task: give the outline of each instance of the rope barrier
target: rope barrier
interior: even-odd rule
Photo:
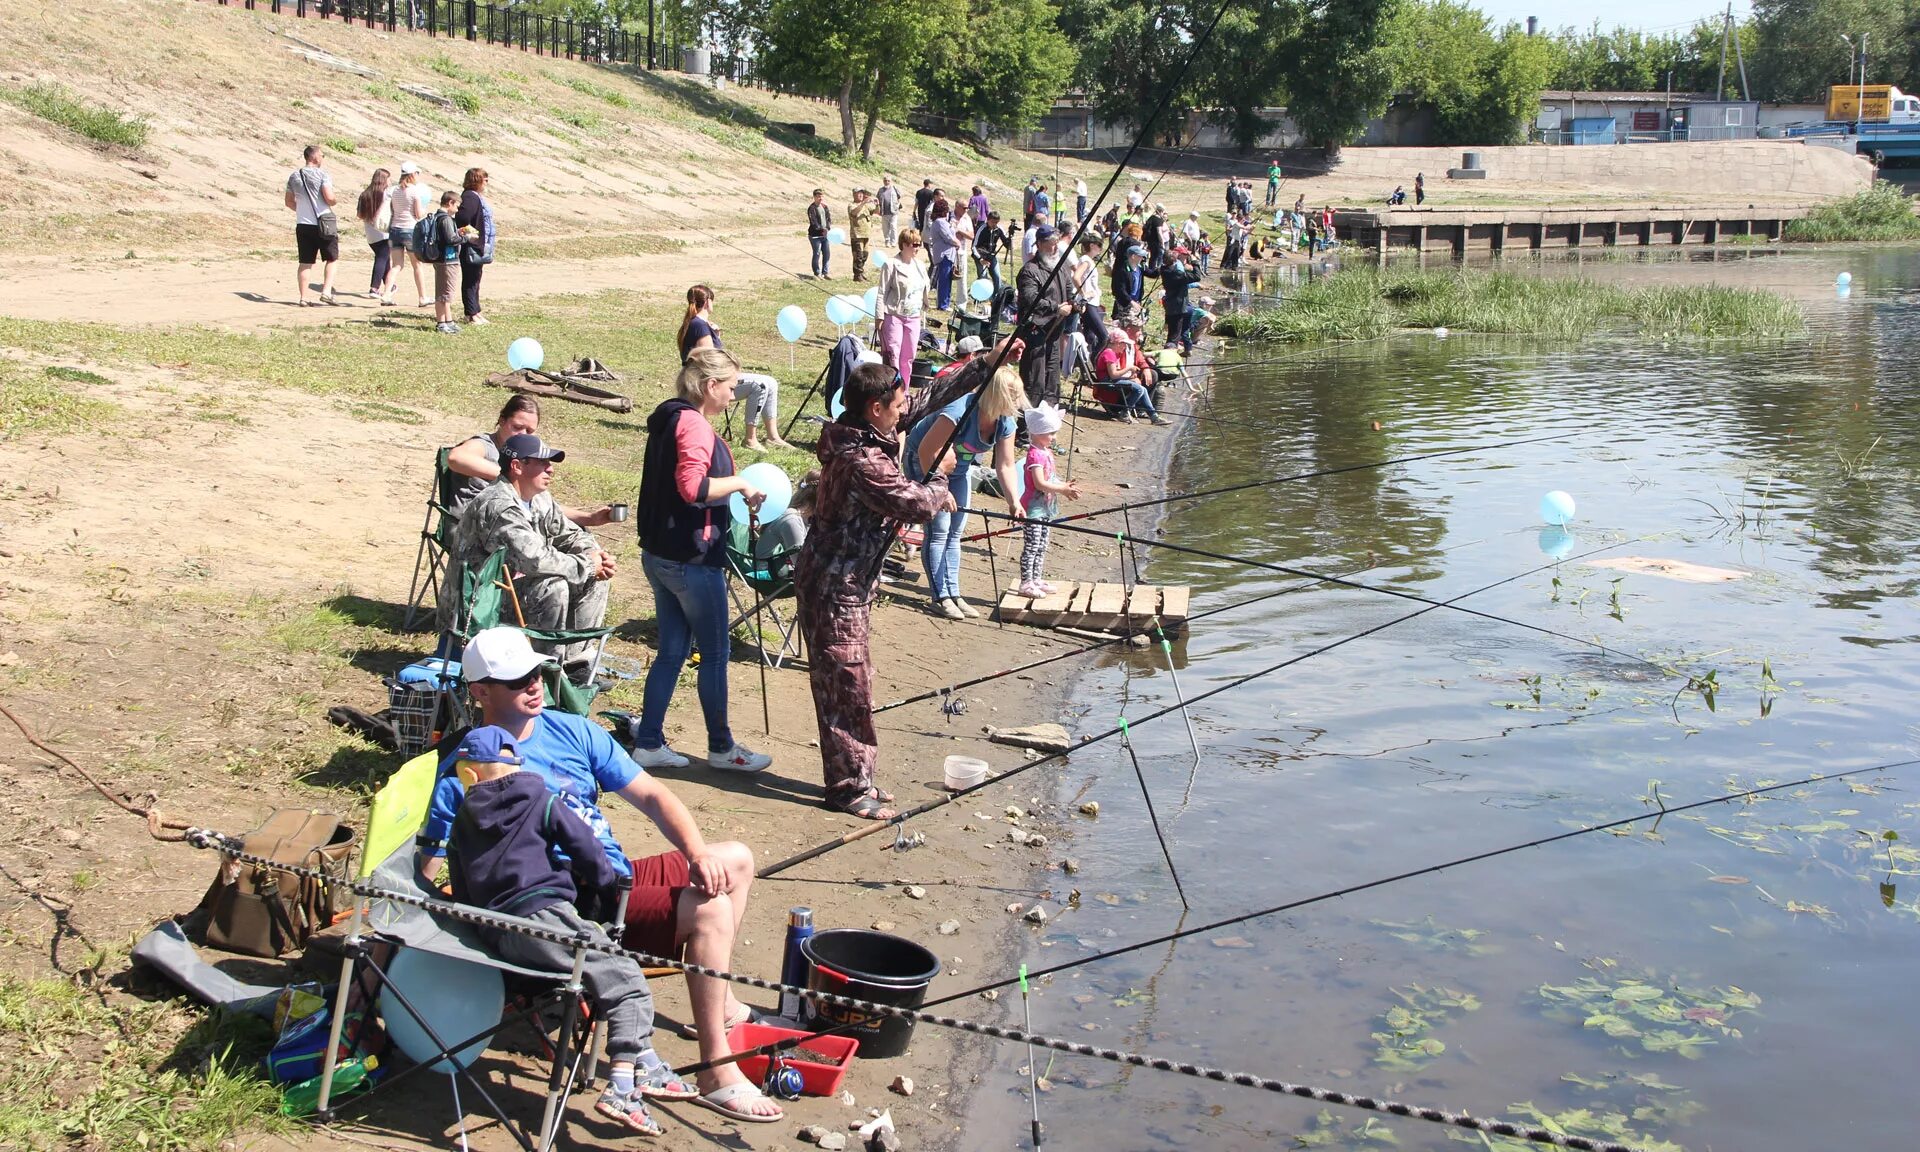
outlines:
[[[1303,1098],[1322,1103],[1414,1119],[1587,1152],[1641,1152],[1630,1145],[1594,1140],[1452,1111],[1316,1087],[1137,1052],[1097,1046],[1036,1033],[849,997],[600,943],[579,933],[569,933],[469,906],[381,888],[363,881],[343,881],[318,869],[286,865],[267,857],[246,852],[240,839],[209,829],[189,828],[185,841],[239,862],[267,867],[348,891],[360,898],[386,900],[419,908],[462,923],[520,934],[575,950],[629,959],[648,967],[670,967],[685,973],[795,996],[875,1016],[906,1020],[1061,1052]],[[826,1033],[780,1042],[792,1046]],[[734,1053],[735,1060],[754,1053]]]

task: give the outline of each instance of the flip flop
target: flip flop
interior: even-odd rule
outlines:
[[[758,1123],[777,1123],[785,1118],[785,1111],[776,1105],[776,1111],[768,1116],[740,1110],[735,1104],[750,1105],[758,1100],[769,1100],[759,1088],[749,1082],[742,1081],[697,1097],[693,1100],[696,1105],[719,1113],[737,1122]]]
[[[870,793],[863,793],[854,800],[843,802],[829,800],[825,802],[824,806],[839,813],[873,821],[889,821],[899,814],[884,802]]]

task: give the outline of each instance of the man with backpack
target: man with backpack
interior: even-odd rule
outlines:
[[[334,303],[333,277],[339,254],[338,221],[333,209],[337,201],[330,176],[322,166],[323,154],[321,147],[315,143],[304,149],[304,166],[290,174],[286,184],[284,204],[296,214],[296,243],[298,255],[297,302],[300,307],[312,306],[307,297],[309,275],[316,261],[324,264],[320,302],[330,305]]]

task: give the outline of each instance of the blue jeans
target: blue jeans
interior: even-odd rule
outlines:
[[[830,244],[827,235],[809,236],[811,251],[811,272],[818,277],[825,277],[829,275]]]
[[[1137,416],[1144,416],[1149,419],[1157,418],[1158,413],[1151,401],[1149,390],[1137,381],[1127,377],[1122,377],[1110,382],[1122,395],[1124,402],[1123,410]]]
[[[937,293],[937,309],[948,310],[951,305],[951,298],[954,278],[955,258],[950,252],[938,261],[933,272],[933,276]]]
[[[733,749],[734,741],[728,722],[727,668],[730,652],[729,615],[725,570],[717,566],[672,562],[646,553],[641,563],[655,600],[658,629],[657,653],[644,682],[642,714],[634,742],[641,749],[656,749],[665,745],[664,720],[681,670],[695,642],[702,656],[697,676],[697,692],[707,728],[708,751],[719,753]]]
[[[962,549],[961,543],[971,491],[968,466],[954,463],[950,453],[947,461],[954,466],[948,480],[948,486],[957,506],[956,511],[935,513],[926,529],[922,556],[932,598],[937,600],[960,597],[959,574]]]

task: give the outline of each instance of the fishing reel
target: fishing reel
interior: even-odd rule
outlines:
[[[950,688],[942,691],[941,710],[950,725],[954,717],[966,714],[968,707],[966,699],[953,693]]]
[[[783,1054],[775,1053],[770,1057],[767,1074],[761,1090],[767,1095],[781,1100],[798,1100],[803,1095],[804,1085],[802,1074]]]

